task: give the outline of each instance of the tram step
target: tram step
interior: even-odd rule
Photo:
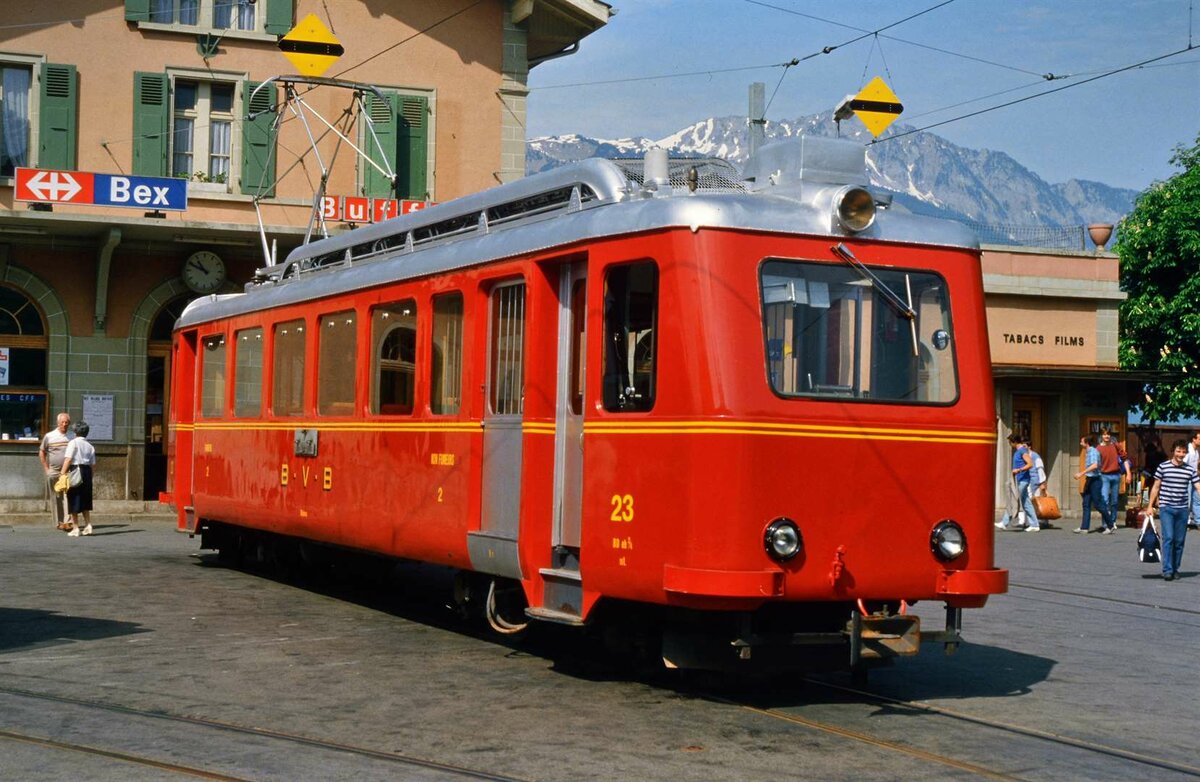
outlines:
[[[544,582],[543,605],[553,607],[550,609],[577,616],[582,613],[583,595],[581,576],[577,570],[565,569],[544,568],[539,570]]]
[[[578,614],[541,607],[531,607],[526,609],[526,614],[532,618],[564,625],[575,626],[582,626],[585,624],[582,618]]]
[[[543,568],[538,571],[546,580],[555,580],[577,584],[581,583],[581,576],[578,570],[574,569],[550,568]]]

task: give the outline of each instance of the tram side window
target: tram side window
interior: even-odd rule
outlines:
[[[433,336],[430,406],[434,414],[454,415],[459,412],[461,397],[463,354],[463,294],[455,292],[433,297]]]
[[[236,331],[235,338],[234,417],[259,417],[262,412],[263,328],[257,327]]]
[[[933,273],[874,267],[872,280],[849,266],[771,260],[763,265],[761,278],[768,377],[773,390],[780,395],[846,398],[911,403],[951,403],[957,398],[955,354],[945,280]]]
[[[491,294],[492,319],[491,323],[490,402],[492,412],[498,415],[519,415],[523,413],[524,385],[525,285],[521,283],[498,286]]]
[[[226,376],[226,343],[224,335],[213,335],[203,339],[202,371],[201,376],[202,385],[201,398],[201,416],[209,418],[221,417],[224,413]]]
[[[626,412],[650,410],[654,405],[656,390],[656,340],[658,279],[657,268],[653,262],[644,262],[610,268],[606,274],[604,294],[604,333],[603,402],[605,410]]]
[[[318,411],[320,415],[351,415],[354,409],[355,391],[357,318],[353,309],[321,316],[319,321],[318,391],[317,395]]]
[[[371,412],[375,414],[394,415],[413,413],[416,370],[416,357],[417,335],[416,325],[417,307],[412,299],[376,307],[372,311],[372,349],[373,363],[371,398]]]
[[[272,412],[277,416],[299,416],[303,414],[303,401],[305,354],[305,325],[302,319],[275,324],[273,331],[273,369]]]

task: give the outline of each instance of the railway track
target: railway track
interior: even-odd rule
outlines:
[[[1200,617],[1200,610],[1176,606],[1148,603],[1143,601],[1097,595],[1084,592],[1040,586],[1023,583],[1009,583],[1010,590],[1014,588],[1028,590],[1039,593],[1078,598],[1127,607],[1141,609],[1151,608],[1155,610],[1190,616]]]
[[[913,714],[934,716],[1001,733],[1013,737],[1020,737],[1124,761],[1136,767],[1162,769],[1200,780],[1200,765],[1176,762],[1058,733],[991,719],[956,710],[915,701],[894,698],[861,689],[812,678],[805,678],[807,684],[889,707],[905,709]],[[919,756],[953,767],[964,767],[961,761],[889,742],[883,742],[900,751]],[[752,706],[746,707],[768,715],[796,721],[794,717],[776,709],[758,709]],[[1017,778],[1004,773],[980,767],[978,773],[999,778]],[[849,737],[875,744],[878,740],[864,734]],[[811,727],[824,728],[815,723]]]
[[[304,750],[329,762],[352,761],[355,779],[372,779],[368,769],[362,768],[363,762],[379,765],[379,779],[400,778],[435,782],[465,780],[486,780],[490,782],[522,782],[521,779],[473,768],[266,728],[238,724],[220,720],[137,708],[116,704],[9,687],[0,687],[0,703],[4,697],[71,708],[95,715],[116,716],[128,720],[144,720],[202,732],[215,732],[240,739],[250,739],[257,745],[265,744],[277,753],[281,747]],[[245,782],[263,777],[213,770],[222,763],[189,763],[153,757],[147,752],[112,746],[118,742],[100,737],[86,741],[69,738],[76,730],[59,737],[36,735],[32,730],[21,731],[0,729],[0,741],[18,742],[47,749],[83,754],[188,777]],[[196,745],[205,746],[210,737],[194,737]],[[211,757],[221,757],[223,753],[213,752]],[[12,712],[13,703],[5,711]]]

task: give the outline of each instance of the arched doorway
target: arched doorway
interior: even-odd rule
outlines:
[[[143,497],[148,501],[155,501],[160,493],[166,489],[166,476],[167,462],[165,450],[165,430],[171,366],[170,359],[172,329],[191,297],[184,294],[168,302],[155,317],[148,332],[145,395],[145,448],[143,486]]]
[[[47,382],[47,361],[49,342],[44,318],[34,300],[17,288],[0,284],[0,393],[0,436],[4,440],[36,440],[45,433],[50,415]]]

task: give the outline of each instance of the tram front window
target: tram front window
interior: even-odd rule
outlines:
[[[957,398],[954,342],[945,280],[930,272],[871,267],[877,283],[851,266],[771,260],[762,264],[761,281],[768,376],[773,390],[782,396],[823,397],[909,403],[948,404]],[[887,290],[893,292],[899,301],[889,301]]]

